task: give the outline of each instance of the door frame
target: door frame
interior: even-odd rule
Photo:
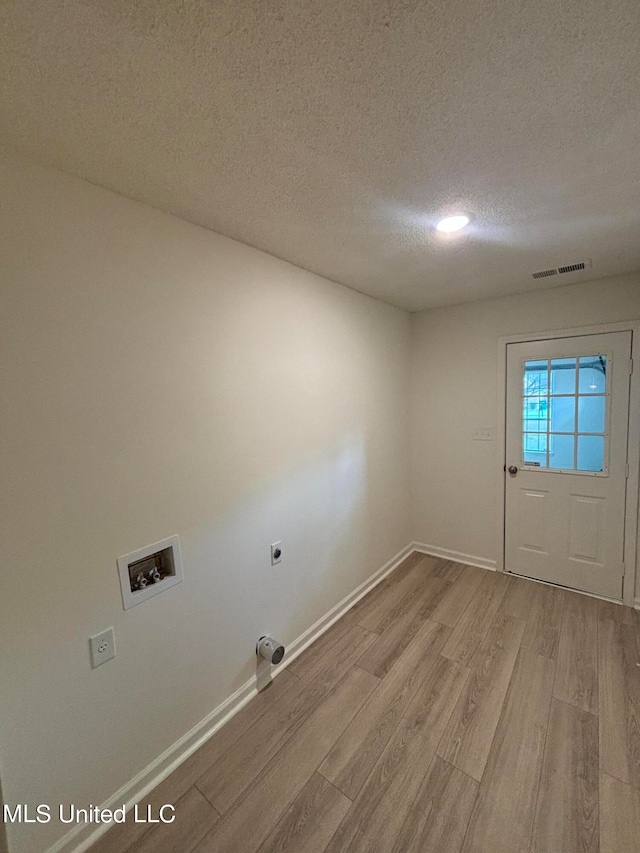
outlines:
[[[640,466],[640,319],[585,327],[557,329],[547,331],[501,336],[498,340],[497,415],[496,445],[497,449],[496,473],[497,491],[497,530],[496,567],[498,571],[505,571],[505,549],[506,473],[504,467],[506,463],[506,412],[507,344],[533,342],[561,338],[625,331],[632,332],[632,345],[631,356],[634,367],[631,375],[630,389],[627,455],[629,470],[626,489],[624,554],[625,574],[623,582],[623,603],[640,609],[640,589],[636,598],[636,575]]]

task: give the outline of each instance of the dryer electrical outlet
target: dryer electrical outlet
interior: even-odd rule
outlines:
[[[282,561],[282,541],[277,541],[271,545],[271,564],[276,565]]]

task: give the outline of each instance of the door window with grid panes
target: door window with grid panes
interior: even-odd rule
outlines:
[[[598,475],[606,475],[608,398],[607,371],[610,356],[603,353],[591,356],[523,361],[522,463],[526,468]]]

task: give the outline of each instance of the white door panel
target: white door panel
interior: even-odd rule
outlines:
[[[548,519],[549,497],[548,492],[524,488],[519,490],[519,512],[520,528],[519,533],[520,545],[522,549],[533,551],[540,555],[548,555],[549,548],[548,537]]]
[[[569,555],[569,559],[597,565],[600,569],[604,567],[602,542],[606,525],[605,519],[606,501],[601,497],[572,494],[570,498]]]
[[[514,473],[505,473],[505,570],[618,599],[622,593],[629,389],[630,331],[512,344],[507,346],[506,464]]]

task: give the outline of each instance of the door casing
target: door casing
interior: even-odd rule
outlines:
[[[511,343],[521,343],[622,331],[632,331],[632,356],[634,367],[631,377],[629,411],[628,449],[629,474],[626,493],[624,554],[625,572],[623,583],[623,603],[640,608],[640,597],[635,599],[638,520],[638,490],[640,470],[640,320],[615,323],[499,337],[498,344],[497,419],[496,441],[497,451],[496,476],[497,496],[496,568],[500,572],[505,570],[505,507],[506,421],[506,391],[507,345]]]

